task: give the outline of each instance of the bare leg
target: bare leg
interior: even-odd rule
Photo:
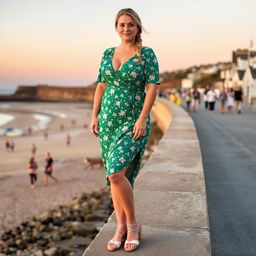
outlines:
[[[50,175],[48,176],[52,179],[57,183],[58,181],[54,176]]]
[[[48,183],[48,175],[46,174],[44,174],[44,185],[47,185]]]
[[[125,175],[125,173],[126,169],[123,170],[109,176],[109,179],[111,183],[111,191],[113,196],[114,194],[114,198],[118,201],[118,203],[125,213],[127,224],[131,224],[135,222],[136,221],[135,216],[134,200],[132,187]],[[129,241],[134,240],[138,240],[138,234],[135,229],[133,232],[128,232],[127,235],[127,240]],[[129,244],[127,247],[132,249],[134,246],[134,244]]]

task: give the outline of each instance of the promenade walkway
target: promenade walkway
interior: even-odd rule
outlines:
[[[113,236],[116,226],[116,219],[114,213],[112,215],[91,244],[84,253],[83,256],[109,256],[114,254],[116,256],[130,255],[151,256],[210,256],[211,254],[205,186],[200,147],[193,121],[183,109],[168,101],[157,101],[153,108],[159,127],[163,127],[165,131],[164,135],[154,152],[146,164],[142,169],[135,184],[135,192],[136,215],[143,226],[142,233],[142,241],[139,248],[136,251],[128,253],[121,249],[115,252],[107,252],[106,247],[107,241]]]
[[[212,250],[214,256],[256,256],[256,113],[254,113],[248,108],[243,109],[242,115],[232,114],[228,114],[220,115],[218,105],[215,113],[210,114],[202,108],[196,113],[191,112],[191,116],[194,121],[200,141],[206,185]]]

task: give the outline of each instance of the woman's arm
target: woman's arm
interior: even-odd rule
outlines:
[[[148,84],[147,87],[147,91],[143,106],[142,110],[139,117],[134,126],[133,133],[134,131],[134,135],[133,138],[136,139],[144,135],[146,130],[146,121],[151,109],[153,105],[157,94],[158,86],[155,84]]]
[[[95,136],[98,136],[98,114],[100,110],[102,98],[105,92],[106,88],[106,83],[101,83],[100,81],[97,85],[94,96],[94,101],[91,120],[90,129],[91,133]]]

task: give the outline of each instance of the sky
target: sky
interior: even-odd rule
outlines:
[[[72,0],[0,0],[0,88],[15,88],[19,85],[31,85],[42,84],[66,86],[87,86],[96,80],[100,61],[103,51],[107,48],[117,46],[121,43],[114,27],[114,22],[117,12],[123,8],[133,8],[139,15],[146,32],[142,34],[143,45],[152,47],[157,56],[159,63],[160,72],[170,71],[195,65],[214,63],[221,61],[231,61],[232,51],[238,48],[248,48],[250,39],[254,41],[253,51],[256,47],[256,0],[181,0],[177,1],[165,0],[150,1],[144,0],[110,0],[106,1]]]

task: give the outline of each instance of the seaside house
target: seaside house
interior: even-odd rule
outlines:
[[[244,74],[243,79],[243,86],[244,98],[247,103],[251,104],[252,102],[252,98],[256,98],[256,68],[255,68],[252,66],[247,66],[247,67]]]

